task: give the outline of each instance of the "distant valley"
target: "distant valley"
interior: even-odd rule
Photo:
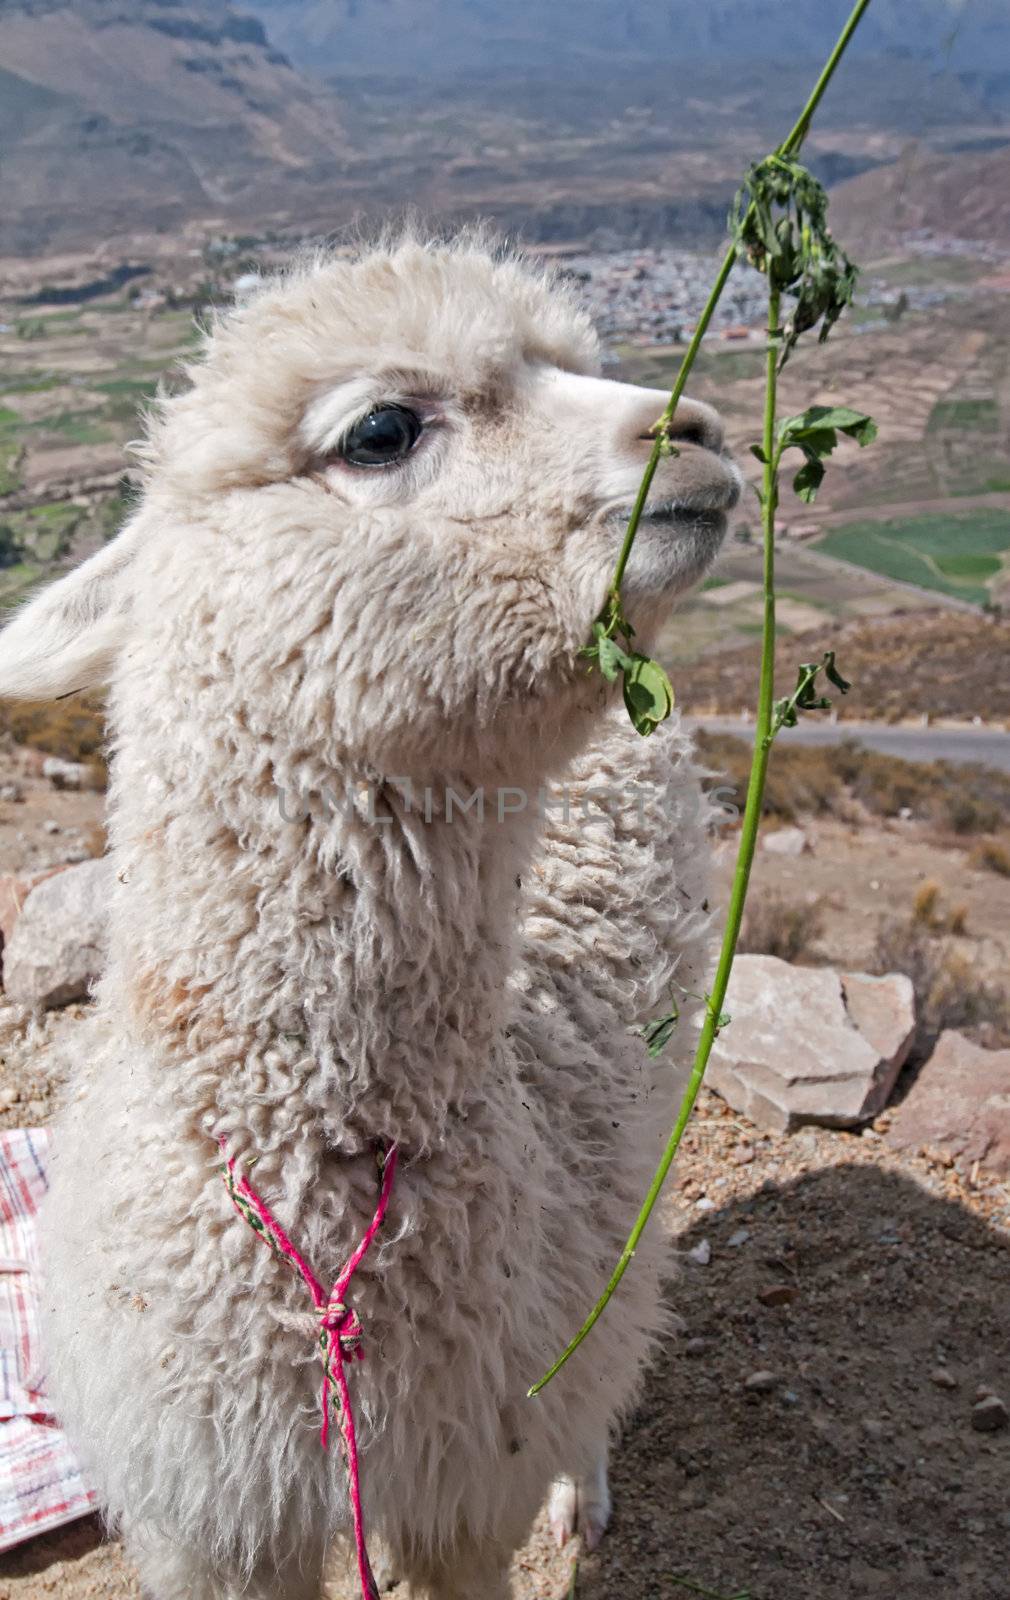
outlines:
[[[317,235],[411,205],[441,220],[483,215],[535,242],[603,247],[666,242],[706,243],[722,233],[726,205],[746,162],[777,139],[801,102],[817,59],[844,8],[812,1],[771,8],[754,0],[721,0],[703,8],[596,0],[580,8],[578,29],[549,7],[454,0],[250,0],[246,8],[208,0],[0,0],[0,258],[101,247],[110,255],[162,256],[211,233]],[[991,42],[1005,0],[981,0],[952,33],[953,9],[941,0],[875,6],[875,33],[829,95],[807,153],[825,182],[842,182],[902,160],[911,142],[934,160],[1010,150],[1010,74],[998,72]]]

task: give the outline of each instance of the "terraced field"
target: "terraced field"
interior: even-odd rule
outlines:
[[[138,432],[138,410],[153,393],[160,377],[192,340],[192,313],[164,305],[151,312],[121,294],[70,309],[0,313],[0,603],[13,601],[57,566],[80,559],[112,535],[126,512],[125,496],[115,482],[129,462],[124,447]]]
[[[996,598],[1005,586],[1007,553],[1010,549],[1010,512],[999,510],[976,510],[959,515],[935,514],[895,520],[854,522],[833,528],[818,542],[817,550],[891,578],[982,605]]]

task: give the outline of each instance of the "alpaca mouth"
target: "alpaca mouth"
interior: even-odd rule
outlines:
[[[652,505],[647,505],[642,512],[641,523],[664,524],[677,524],[687,527],[705,524],[724,517],[730,506],[723,504],[716,505],[688,504],[677,501],[667,501]]]
[[[732,465],[721,482],[700,485],[693,496],[675,495],[659,496],[649,499],[641,513],[640,526],[650,525],[656,527],[668,526],[685,532],[709,529],[713,524],[722,526],[728,513],[734,509],[740,499],[742,480],[738,469]],[[615,509],[611,515],[626,526],[632,515],[633,506],[629,504]]]
[[[735,497],[716,504],[690,504],[675,499],[648,503],[641,513],[639,524],[640,528],[668,528],[679,532],[706,531],[724,525],[728,512],[735,503]],[[613,513],[612,520],[624,527],[630,520],[633,509],[629,506]]]

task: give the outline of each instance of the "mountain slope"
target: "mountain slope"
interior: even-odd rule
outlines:
[[[0,5],[0,140],[5,152],[0,199],[4,252],[76,238],[82,232],[122,231],[141,219],[143,226],[172,227],[184,218],[230,212],[248,203],[260,214],[280,210],[347,155],[347,143],[334,96],[318,85],[309,85],[268,42],[261,23],[216,0],[73,0],[73,5],[40,0],[19,4]]]
[[[582,0],[576,9],[542,4],[542,0],[245,0],[246,8],[264,20],[272,38],[307,70],[346,76],[355,72],[447,75],[597,57],[601,63],[663,59],[670,62],[812,59],[822,57],[849,11],[848,0],[706,0],[702,6],[682,0]],[[1005,52],[1007,1],[1003,0],[875,0],[862,25],[854,49],[857,54],[888,52],[908,58],[931,58],[955,70],[988,70]]]
[[[920,148],[911,150],[899,161],[862,174],[837,186],[832,193],[832,223],[842,237],[866,247],[883,247],[909,233],[924,230],[949,237],[1010,244],[1010,142],[1003,148],[982,154],[937,155]]]

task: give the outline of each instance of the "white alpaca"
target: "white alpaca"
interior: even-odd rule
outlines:
[[[186,393],[162,402],[148,430],[144,503],[115,543],[34,601],[0,636],[0,694],[54,695],[108,680],[114,755],[108,822],[116,872],[108,965],[71,1101],[61,1119],[46,1221],[52,1384],[67,1425],[155,1600],[315,1597],[327,1542],[349,1525],[341,1454],[318,1446],[318,1353],[302,1285],[234,1215],[219,1174],[221,1139],[323,1279],[332,1280],[376,1203],[375,1142],[396,1140],[401,1156],[387,1221],[352,1288],[368,1355],[351,1373],[367,1521],[416,1590],[447,1600],[500,1600],[510,1558],[552,1482],[555,1532],[597,1538],[607,1518],[606,1447],[661,1322],[659,1229],[644,1244],[602,1328],[536,1401],[524,1396],[592,1303],[625,1237],[679,1095],[686,1038],[655,1069],[630,1027],[664,1003],[671,979],[696,990],[706,925],[706,816],[686,738],[675,723],[642,741],[579,654],[602,603],[663,396],[599,379],[588,321],[548,277],[467,239],[433,247],[407,238],[347,261],[319,259],[263,288],[214,326]],[[642,639],[714,556],[738,482],[711,411],[684,403],[629,567],[625,601]]]

